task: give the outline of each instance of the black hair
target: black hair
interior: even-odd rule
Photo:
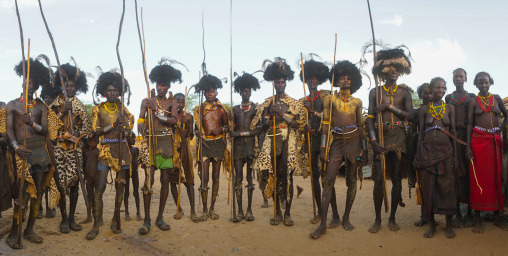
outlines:
[[[243,75],[236,78],[233,84],[234,86],[234,91],[241,94],[241,93],[244,89],[248,88],[255,91],[256,90],[260,88],[260,84],[257,78],[250,74],[244,72]]]
[[[294,79],[294,74],[295,72],[291,70],[291,67],[287,64],[285,59],[278,57],[277,57],[273,60],[275,61],[265,60],[263,64],[264,71],[263,78],[267,81],[272,81],[280,79],[284,79],[288,81],[290,81]],[[271,63],[266,66],[265,68],[266,63]]]
[[[47,85],[51,86],[51,79],[48,68],[42,63],[37,59],[34,59],[30,58],[30,75],[29,79],[33,82],[34,90],[36,90],[41,86],[47,86]],[[18,76],[22,77],[23,75],[23,61],[20,61],[14,68],[14,70]],[[25,67],[27,67],[27,62],[25,62]]]
[[[182,81],[182,75],[181,71],[178,70],[167,64],[163,64],[161,65],[155,66],[151,71],[149,75],[149,78],[152,83],[162,83],[165,87],[170,86],[170,84],[178,81],[180,84]]]
[[[43,86],[41,92],[40,97],[43,101],[45,97],[48,96],[54,99],[63,93],[62,88],[57,86]],[[50,104],[53,102],[46,102],[46,104]]]
[[[419,99],[422,99],[423,97],[423,93],[425,89],[429,89],[430,91],[430,84],[428,83],[423,83],[423,84],[417,87],[417,92]]]
[[[63,78],[66,81],[73,81],[75,82],[76,90],[76,95],[80,92],[85,93],[88,91],[88,87],[87,82],[86,75],[84,71],[71,65],[68,63],[61,65],[61,67],[64,71]],[[57,70],[55,77],[55,83],[54,87],[57,87],[62,88],[61,81],[59,76],[60,74],[60,70]]]
[[[459,68],[455,69],[452,73],[452,74],[456,74],[454,73],[458,71],[463,71],[465,75],[465,79],[467,82],[467,73],[465,69],[461,68]]]
[[[110,71],[108,72],[102,73],[99,77],[97,81],[96,88],[96,96],[105,96],[105,94],[106,90],[109,85],[113,85],[118,91],[120,96],[121,96],[122,88],[122,77],[120,73],[114,71]],[[128,100],[127,105],[129,105],[130,101],[130,87],[128,81],[124,78],[125,89],[125,93],[128,93]]]
[[[441,81],[445,83],[446,86],[446,82],[443,78],[439,77],[436,77],[432,79],[429,84],[429,89],[432,91],[439,81]]]
[[[212,75],[208,74],[208,75],[203,76],[195,87],[195,91],[198,92],[203,92],[203,93],[210,90],[211,89],[217,90],[222,88],[222,81],[218,78]]]
[[[177,93],[173,96],[176,100],[177,97],[181,97],[185,99],[185,95],[182,93]]]
[[[475,77],[473,85],[474,83],[475,87],[477,84],[477,80],[480,76],[484,75],[489,77],[489,81],[492,86],[494,83],[494,81],[490,75],[490,74],[484,71],[481,72],[477,73]]]
[[[384,68],[388,66],[394,66],[400,74],[411,74],[411,63],[409,59],[404,52],[404,50],[400,48],[394,48],[396,49],[381,50],[377,52],[377,60],[371,72],[375,75],[382,76]]]
[[[318,81],[318,85],[322,84],[328,80],[329,73],[329,69],[326,65],[321,62],[316,61],[312,59],[304,62],[302,71],[300,71],[300,75],[299,76],[301,81],[303,81],[302,72],[304,70],[305,74],[306,81],[313,78],[313,77],[317,77]]]
[[[329,74],[329,79],[331,83],[332,77],[333,75],[334,77],[334,86],[336,87],[339,80],[341,76],[349,75],[348,76],[348,77],[351,81],[351,85],[350,92],[352,94],[356,92],[362,85],[362,77],[360,72],[358,68],[352,63],[346,60],[342,60],[344,61],[338,61],[334,67],[332,69]]]

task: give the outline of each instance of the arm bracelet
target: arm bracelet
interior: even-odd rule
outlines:
[[[38,133],[42,131],[42,126],[34,122],[33,121],[32,127],[34,131]]]
[[[64,115],[60,112],[58,112],[57,116],[58,118],[62,118],[63,116]]]
[[[156,115],[157,118],[161,121],[167,123],[168,121],[168,117],[166,116]]]
[[[145,123],[145,119],[143,118],[138,118],[138,120],[137,124],[139,125],[141,123]]]
[[[402,110],[392,105],[391,104],[389,109],[393,112],[393,113],[397,115],[401,115],[402,114]]]
[[[362,139],[361,142],[362,151],[363,149],[364,151],[367,150],[367,143],[365,139]]]
[[[111,124],[107,125],[107,126],[103,128],[103,132],[105,133],[109,133],[114,127],[114,124]]]
[[[240,132],[240,136],[245,137],[251,136],[251,131],[243,131],[245,132]]]
[[[371,141],[377,140],[375,131],[370,131],[369,134]]]
[[[322,113],[320,112],[315,111],[314,114],[316,116],[320,118],[322,118]]]
[[[20,147],[17,141],[12,141],[11,144],[14,150],[18,149]]]
[[[293,121],[288,115],[284,114],[283,117],[284,121],[285,121],[289,124],[287,125],[291,124],[292,120]]]
[[[326,148],[327,144],[327,136],[326,134],[322,134],[321,137],[321,146],[322,148]]]

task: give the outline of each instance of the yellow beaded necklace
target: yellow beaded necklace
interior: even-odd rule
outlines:
[[[109,113],[115,113],[118,109],[118,107],[116,103],[114,103],[106,102],[104,105],[104,109]]]

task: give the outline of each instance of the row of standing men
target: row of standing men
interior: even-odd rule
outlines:
[[[4,166],[11,164],[16,177],[25,180],[21,205],[30,205],[29,217],[23,237],[31,242],[42,243],[43,239],[32,230],[46,187],[49,191],[49,209],[58,204],[62,215],[61,232],[80,231],[82,227],[74,218],[81,178],[85,176],[86,184],[87,222],[94,221],[93,227],[85,237],[91,241],[96,237],[103,222],[103,194],[106,186],[108,169],[116,173],[115,211],[110,227],[114,233],[121,233],[120,209],[127,180],[137,174],[138,164],[145,167],[145,181],[142,189],[145,217],[138,233],[147,234],[151,229],[150,204],[155,171],[160,169],[161,199],[155,225],[162,230],[171,229],[162,216],[170,187],[177,206],[176,218],[183,216],[177,195],[177,184],[185,184],[191,207],[191,220],[195,222],[219,219],[214,206],[218,195],[221,164],[234,167],[233,194],[236,199],[232,222],[255,220],[251,207],[254,188],[253,178],[256,171],[264,199],[263,208],[268,206],[267,199],[273,198],[275,210],[270,224],[292,226],[293,176],[296,170],[311,176],[313,195],[318,211],[311,223],[321,223],[310,236],[317,239],[326,232],[327,210],[331,203],[333,214],[329,229],[341,225],[347,230],[353,229],[349,216],[356,194],[357,173],[368,161],[368,138],[372,152],[374,188],[373,193],[376,218],[369,232],[377,233],[381,226],[381,209],[384,200],[386,210],[391,209],[388,226],[393,231],[400,229],[395,220],[396,207],[404,205],[401,195],[403,170],[407,171],[411,187],[416,187],[422,206],[421,219],[416,225],[430,224],[424,237],[432,237],[436,229],[434,213],[446,215],[446,236],[453,238],[452,216],[462,219],[458,202],[467,202],[476,213],[475,233],[483,233],[479,211],[495,211],[495,225],[507,229],[498,217],[503,208],[500,179],[502,146],[499,142],[500,127],[505,128],[507,112],[499,96],[490,94],[488,90],[493,81],[488,73],[481,72],[476,75],[474,83],[480,91],[478,97],[465,91],[466,72],[462,69],[454,70],[453,82],[458,88],[443,101],[446,91],[446,82],[441,77],[419,87],[418,92],[424,103],[419,109],[413,109],[411,88],[397,84],[398,76],[411,73],[411,62],[402,49],[380,50],[372,73],[385,84],[370,91],[367,121],[362,117],[363,107],[361,100],[352,96],[362,85],[362,76],[358,67],[348,61],[337,61],[331,70],[323,63],[311,59],[304,62],[300,78],[308,85],[309,95],[297,101],[285,93],[286,83],[294,78],[294,72],[284,59],[278,58],[265,62],[263,78],[273,83],[274,95],[258,105],[250,101],[251,92],[260,88],[260,83],[253,75],[245,73],[234,80],[233,89],[242,96],[242,102],[229,113],[217,98],[217,89],[223,88],[221,80],[210,74],[205,74],[194,87],[206,100],[194,109],[194,115],[187,114],[185,94],[166,95],[172,83],[181,82],[181,72],[163,61],[151,70],[149,79],[157,85],[150,98],[142,100],[137,132],[144,137],[140,150],[134,147],[134,117],[119,99],[122,91],[130,92],[129,83],[113,70],[100,74],[94,89],[94,98],[103,97],[105,101],[97,103],[90,118],[85,107],[74,95],[88,90],[85,73],[74,65],[64,64],[55,75],[64,77],[65,85],[50,76],[49,68],[37,60],[31,60],[30,80],[25,94],[2,107],[0,113]],[[347,191],[345,212],[341,219],[338,214],[334,185],[339,168],[345,165]],[[196,157],[200,179],[199,191],[203,205],[203,213],[198,217],[195,210],[193,159],[189,142],[195,135],[199,140]],[[14,208],[12,231],[6,241],[13,249],[22,247],[18,240],[19,202]],[[242,203],[244,165],[246,169],[248,206],[244,214]],[[327,80],[340,91],[336,92],[316,89]],[[390,175],[393,186],[389,206],[386,185],[386,175]],[[211,201],[208,208],[208,196],[210,173],[212,178]],[[232,153],[226,146],[227,136],[233,139]],[[41,100],[32,95],[42,86]],[[14,70],[21,76],[23,67],[21,63]],[[70,200],[70,212],[66,212],[66,195]],[[139,198],[136,198],[137,218],[141,219],[139,211]],[[497,117],[501,114],[505,117],[501,126]]]

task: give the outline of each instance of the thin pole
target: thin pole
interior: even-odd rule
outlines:
[[[383,172],[383,180],[384,198],[385,212],[387,213],[389,209],[388,198],[387,194],[386,181],[386,163],[385,154],[380,154],[381,167]],[[374,66],[377,61],[376,44],[373,23],[371,11],[370,4],[369,0],[367,0],[368,7],[371,26],[372,35],[373,41],[373,50]],[[377,113],[378,125],[378,130],[379,142],[382,148],[384,146],[384,140],[383,125],[382,113]],[[379,104],[382,104],[381,87],[378,81],[377,75],[374,75],[374,77],[376,88],[376,102],[379,102]]]
[[[331,123],[333,108],[332,109],[333,102],[331,97],[333,97],[334,74],[335,74],[334,70],[336,59],[337,38],[337,34],[335,34],[335,39],[334,56],[334,60],[332,68],[332,77],[330,95],[330,108],[328,128],[327,134],[326,151],[325,158],[328,159],[328,156],[330,148],[330,140],[328,136],[330,135]],[[324,166],[324,171],[326,171],[327,163],[327,161],[325,161]]]
[[[273,121],[273,134],[272,138],[273,142],[274,162],[274,208],[274,223],[276,223],[277,219],[276,213],[277,197],[277,166],[276,155],[277,157],[276,150],[276,125],[275,116],[272,117]],[[275,104],[275,84],[273,80],[272,82],[272,95],[273,93],[272,103],[273,107]]]
[[[312,166],[311,145],[310,133],[307,133],[307,138],[309,161],[310,174],[311,178],[311,182],[312,198],[313,206],[314,220],[316,217],[316,207],[314,190],[313,173]],[[305,80],[305,75],[304,68],[303,55],[301,52],[301,56],[302,76],[303,85],[304,97],[304,101],[307,94],[306,95]],[[306,121],[308,125],[309,123],[308,110],[305,111],[306,115]]]

